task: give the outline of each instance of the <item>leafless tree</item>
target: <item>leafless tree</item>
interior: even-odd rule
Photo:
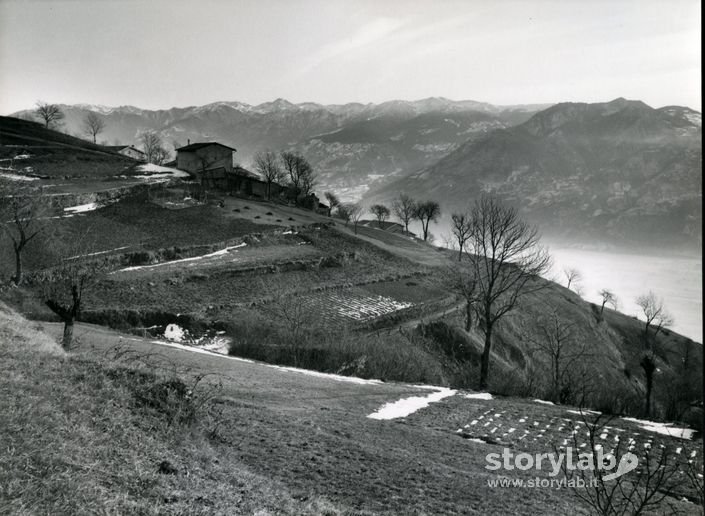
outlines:
[[[141,133],[140,137],[147,162],[159,165],[162,165],[169,157],[169,152],[164,146],[161,136],[156,131],[148,130]]]
[[[654,374],[657,368],[657,360],[651,339],[656,337],[658,333],[662,331],[673,324],[673,319],[666,311],[662,299],[658,298],[653,292],[649,291],[648,294],[641,295],[636,300],[637,305],[641,308],[645,320],[643,334],[644,352],[640,364],[645,374],[646,385],[645,396],[645,407],[644,411],[647,418],[651,413],[651,402],[654,380]]]
[[[602,315],[604,310],[605,305],[608,303],[616,310],[618,305],[618,300],[616,295],[611,291],[607,289],[603,289],[598,292],[602,299],[600,311],[600,315]]]
[[[451,230],[454,237],[457,242],[459,251],[458,258],[459,262],[462,258],[463,253],[466,243],[470,237],[471,231],[471,223],[469,215],[464,213],[454,213],[452,216],[452,226]]]
[[[36,102],[35,113],[45,124],[45,128],[49,128],[58,124],[65,116],[59,106],[55,104],[51,104],[41,101]]]
[[[549,283],[539,280],[538,276],[548,271],[551,262],[548,253],[539,243],[540,236],[537,229],[520,219],[515,209],[504,206],[491,197],[482,197],[475,202],[470,214],[471,226],[469,264],[476,283],[476,295],[480,319],[485,339],[482,357],[479,384],[480,389],[487,389],[493,331],[496,325],[504,316],[515,308],[521,297],[544,288]]]
[[[295,152],[290,152],[286,151],[281,153],[281,159],[285,170],[289,177],[290,184],[298,201],[299,196],[308,196],[312,191],[316,184],[316,176],[310,164],[302,155]]]
[[[471,331],[477,310],[477,304],[478,300],[477,293],[477,281],[474,273],[461,265],[457,264],[449,267],[450,287],[458,294],[462,297],[465,305],[465,331]]]
[[[0,225],[3,231],[11,241],[15,257],[15,274],[13,280],[16,285],[21,284],[23,279],[23,254],[28,244],[41,234],[45,226],[44,221],[45,206],[39,193],[22,188],[12,188],[0,193],[3,198],[2,209],[0,216]]]
[[[647,348],[650,347],[649,334],[650,330],[653,330],[653,336],[656,336],[657,334],[673,324],[673,318],[666,310],[662,299],[657,297],[651,290],[647,294],[639,296],[636,300],[636,303],[641,309],[645,319],[644,336],[644,341]]]
[[[294,366],[301,366],[302,353],[307,343],[307,335],[317,322],[316,314],[306,302],[303,296],[308,287],[302,280],[294,280],[293,284],[286,290],[280,287],[279,283],[261,283],[260,291],[265,293],[266,302],[262,306],[263,311],[267,313],[271,319],[281,324],[286,332],[285,344],[290,351]]]
[[[585,450],[585,457],[589,459],[589,467],[570,467],[565,460],[560,466],[568,484],[575,494],[592,512],[604,516],[627,516],[656,513],[665,501],[674,496],[676,488],[682,481],[678,474],[682,469],[675,455],[667,448],[646,449],[638,458],[627,445],[627,439],[618,439],[612,450],[607,452],[604,447],[604,441],[598,437],[611,429],[610,424],[613,418],[602,415],[592,416],[581,410],[581,417],[587,436],[587,442],[581,443],[579,436],[583,435],[582,431],[572,433],[572,450]],[[626,466],[638,461],[636,468],[612,479],[611,474],[615,473],[619,465]],[[605,469],[598,458],[602,457],[611,457],[615,465],[614,469]],[[555,449],[555,453],[562,453],[562,449]]]
[[[106,125],[105,121],[100,115],[96,113],[91,111],[85,116],[83,123],[83,129],[85,134],[93,139],[93,143],[97,143],[97,135],[101,133],[105,129]]]
[[[305,165],[302,170],[301,177],[301,195],[306,196],[313,194],[315,188],[318,183],[317,176],[313,170],[312,166],[308,162],[304,160],[303,164]]]
[[[335,193],[329,191],[324,193],[324,195],[328,203],[328,216],[330,217],[333,209],[337,208],[341,203],[339,199]]]
[[[345,213],[347,214],[348,220],[353,223],[355,235],[357,231],[358,224],[361,219],[364,212],[360,204],[346,204],[345,207]]]
[[[382,228],[384,222],[388,218],[390,214],[390,210],[385,206],[381,204],[375,204],[370,208],[370,212],[376,217],[378,224],[379,228]]]
[[[62,343],[63,348],[68,351],[72,346],[75,320],[80,316],[83,306],[86,292],[96,279],[102,267],[102,261],[97,259],[89,242],[89,231],[86,234],[75,240],[68,246],[64,246],[63,256],[57,266],[44,271],[41,278],[45,304],[61,319],[64,324]]]
[[[350,208],[352,204],[340,204],[337,209],[337,216],[341,219],[345,221],[345,226],[347,227],[350,221],[351,217]]]
[[[398,198],[393,201],[392,208],[395,214],[400,220],[404,226],[406,233],[409,233],[409,223],[415,218],[416,208],[416,203],[411,197],[405,194],[400,194]]]
[[[571,288],[571,284],[575,283],[579,283],[582,279],[582,275],[578,269],[572,268],[563,268],[563,272],[566,277],[567,281],[567,288],[569,289]]]
[[[572,380],[571,375],[579,362],[588,356],[588,350],[587,343],[576,335],[574,330],[578,323],[564,321],[555,310],[548,316],[540,317],[537,323],[538,332],[529,330],[524,333],[527,342],[534,352],[546,357],[550,363],[551,368],[550,389],[550,400],[556,403],[566,403],[568,399]]]
[[[416,208],[413,216],[418,219],[422,223],[423,237],[424,241],[428,241],[429,234],[428,230],[430,222],[436,222],[441,213],[440,204],[434,201],[424,201],[416,204]]]
[[[255,167],[264,180],[267,186],[267,199],[271,200],[271,190],[272,184],[278,184],[284,181],[285,175],[280,166],[276,153],[269,151],[263,151],[255,155]]]

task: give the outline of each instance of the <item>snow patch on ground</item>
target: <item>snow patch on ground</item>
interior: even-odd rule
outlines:
[[[14,181],[35,181],[39,178],[21,175],[8,172],[0,172],[0,178],[8,179]]]
[[[426,396],[415,396],[406,398],[393,402],[387,403],[375,412],[369,415],[368,418],[380,420],[387,420],[405,417],[421,409],[426,407],[431,403],[440,401],[445,398],[454,395],[457,391],[451,389],[440,387],[434,387],[439,390]]]
[[[488,400],[493,400],[493,396],[490,393],[486,392],[481,392],[483,393],[477,393],[467,394],[466,393],[465,398],[471,399]]]
[[[168,340],[176,342],[182,342],[185,336],[185,332],[183,328],[182,328],[176,324],[168,324],[164,332],[164,337]]]
[[[199,256],[163,262],[151,265],[139,266],[133,266],[121,269],[109,274],[113,274],[116,272],[126,272],[147,269],[151,269],[167,265],[197,261],[218,256],[222,256],[228,254],[230,250],[241,248],[246,246],[246,243],[242,243],[237,245],[228,247],[208,254]]]
[[[553,402],[539,399],[533,399],[532,401],[536,403],[548,405],[555,405]]]
[[[73,214],[78,213],[82,213],[96,210],[101,206],[97,203],[93,202],[94,203],[89,203],[81,205],[64,208],[64,212],[68,212]]]
[[[578,415],[600,415],[603,414],[599,411],[587,410],[589,409],[576,410],[568,409],[567,412]]]
[[[131,246],[123,246],[121,247],[120,247],[108,250],[95,252],[86,254],[73,256],[68,258],[68,260],[80,258],[85,257],[95,256],[109,253],[114,251],[125,250],[123,249],[127,249]],[[51,217],[53,218],[57,218],[57,217]],[[62,218],[63,217],[59,217],[58,218]]]
[[[671,423],[654,422],[652,421],[636,419],[637,418],[624,417],[623,420],[637,424],[642,429],[647,431],[669,436],[690,440],[694,434],[694,430],[680,427],[676,427]]]
[[[152,179],[173,177],[182,178],[186,178],[191,176],[187,172],[177,169],[149,163],[137,166],[137,170],[141,172],[145,172],[148,174],[133,176],[142,179]]]
[[[325,373],[317,371],[284,366],[269,365],[267,366],[275,369],[298,373],[301,374],[338,381],[359,384],[383,384],[383,382],[379,380],[369,379],[364,379],[355,377],[338,375],[329,373]]]
[[[212,356],[215,357],[247,363],[256,363],[264,367],[291,372],[342,382],[371,385],[382,385],[385,383],[380,380],[369,380],[355,377],[351,377],[320,372],[290,367],[279,366],[257,362],[253,360],[249,359],[225,355],[211,351],[202,347],[197,347],[173,342],[154,340],[150,342],[154,344]],[[140,339],[133,338],[128,340],[140,341]]]

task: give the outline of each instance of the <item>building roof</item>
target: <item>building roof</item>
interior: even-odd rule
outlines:
[[[262,181],[262,178],[257,174],[240,166],[234,166],[231,174],[237,175],[245,177],[259,181]]]
[[[220,143],[216,142],[201,142],[199,143],[194,143],[175,149],[178,152],[189,152],[193,151],[213,145],[220,146],[231,150],[236,152],[236,149]]]
[[[139,149],[136,148],[132,145],[118,145],[114,146],[104,146],[108,149],[118,152],[121,150],[128,148],[139,153],[144,154],[144,152]]]
[[[398,222],[390,221],[382,221],[381,227],[376,219],[372,220],[366,219],[361,221],[357,224],[367,227],[371,227],[381,229],[386,231],[395,232],[404,230],[404,226]]]

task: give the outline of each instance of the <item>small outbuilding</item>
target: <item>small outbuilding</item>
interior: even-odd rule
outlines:
[[[142,151],[134,147],[134,145],[118,145],[116,146],[107,146],[107,148],[113,151],[131,158],[140,161],[146,161],[146,154]]]

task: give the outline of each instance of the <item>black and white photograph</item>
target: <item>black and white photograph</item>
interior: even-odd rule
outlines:
[[[697,0],[0,0],[0,514],[11,516],[143,515],[148,516],[705,515],[703,468],[702,137],[701,1]]]

